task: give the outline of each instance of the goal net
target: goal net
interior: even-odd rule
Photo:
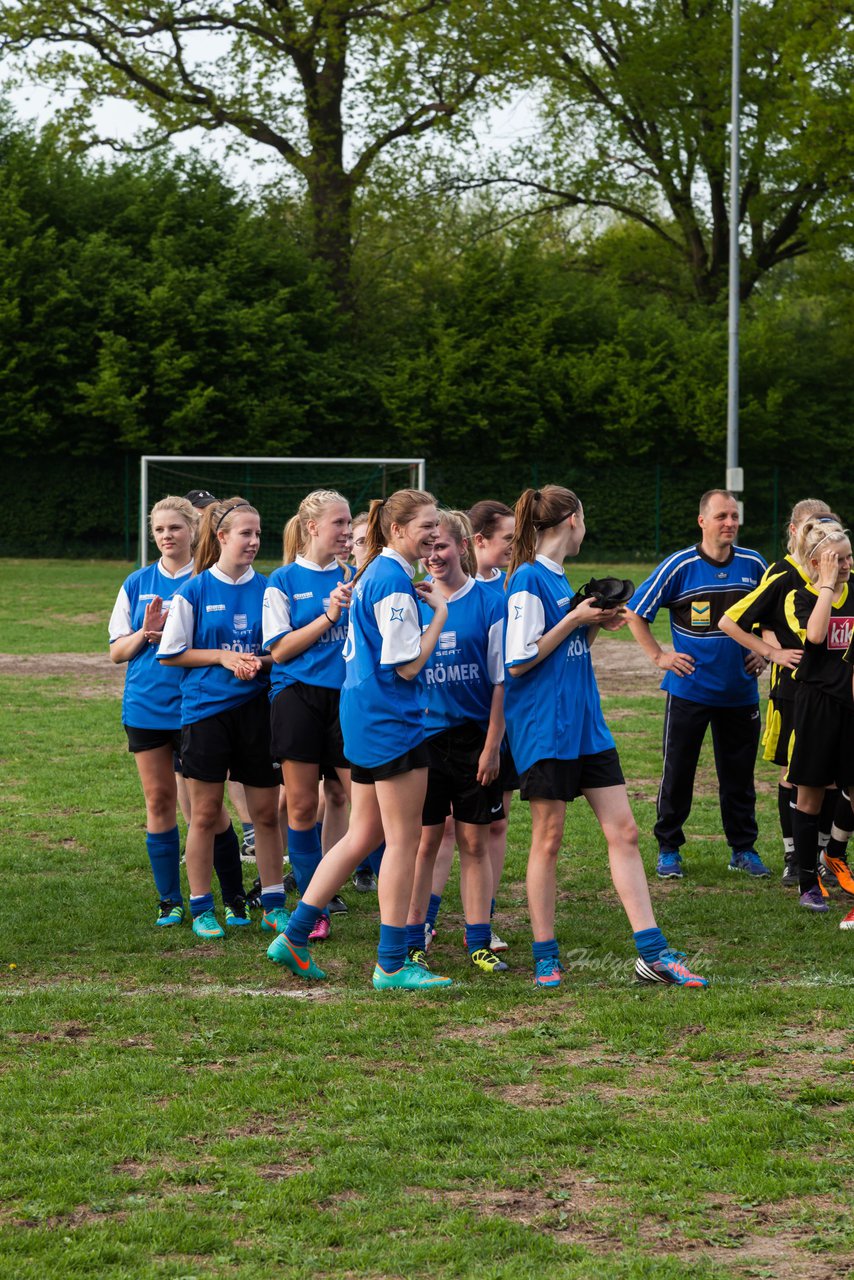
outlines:
[[[239,494],[259,510],[262,522],[262,560],[279,560],[283,524],[295,513],[302,498],[315,488],[335,489],[348,499],[353,515],[365,509],[373,497],[384,497],[402,487],[425,488],[425,459],[403,458],[284,458],[180,456],[141,456],[140,475],[139,564],[146,565],[155,553],[148,532],[148,513],[153,503],[168,495],[181,496],[193,490],[207,490],[220,499]]]

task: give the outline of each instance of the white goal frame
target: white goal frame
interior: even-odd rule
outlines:
[[[207,463],[270,464],[333,465],[352,464],[409,466],[411,486],[424,490],[426,486],[426,463],[424,458],[366,457],[276,457],[185,455],[142,455],[140,459],[139,561],[140,567],[147,565],[149,493],[149,463],[178,463],[203,464]]]

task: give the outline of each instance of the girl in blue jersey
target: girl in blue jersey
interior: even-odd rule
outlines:
[[[603,717],[589,649],[601,626],[614,630],[621,625],[621,609],[603,610],[587,599],[573,607],[573,594],[563,571],[564,560],[578,553],[585,534],[583,507],[575,494],[561,486],[548,485],[539,490],[527,489],[517,502],[514,548],[507,585],[505,716],[511,747],[520,775],[521,797],[530,802],[532,833],[527,875],[536,986],[552,988],[560,984],[561,965],[555,933],[556,863],[563,836],[567,803],[584,794],[607,839],[612,879],[632,927],[639,955],[635,969],[638,980],[701,987],[708,984],[682,964],[683,954],[670,950],[654,919],[634,822],[614,741]]]
[[[214,914],[211,881],[214,838],[222,808],[225,781],[229,775],[244,785],[247,804],[255,829],[257,863],[262,883],[263,929],[274,931],[285,925],[282,849],[277,808],[280,773],[271,763],[268,692],[271,657],[263,655],[262,620],[266,580],[252,568],[260,546],[260,520],[256,509],[238,497],[208,505],[203,514],[195,565],[197,573],[174,597],[157,656],[166,667],[183,668],[181,684],[181,758],[193,812],[185,850],[194,933],[202,939],[222,938],[223,931]]]
[[[160,903],[156,924],[165,927],[181,924],[184,914],[180,877],[180,843],[177,822],[177,788],[173,760],[180,738],[180,673],[161,668],[155,654],[175,591],[193,572],[192,548],[196,538],[197,516],[191,504],[183,498],[170,496],[153,505],[148,522],[161,559],[129,575],[121,588],[109,622],[110,654],[113,663],[128,664],[121,712],[130,750],[134,755],[146,803],[146,844]]]
[[[489,974],[508,968],[491,949],[491,909],[493,882],[489,853],[490,824],[503,812],[499,776],[500,745],[504,734],[503,697],[503,596],[476,582],[471,525],[463,512],[442,511],[438,533],[426,566],[449,611],[438,643],[422,673],[427,695],[426,738],[429,760],[428,782],[408,925],[409,958],[426,966],[425,923],[436,859],[448,815],[453,813],[455,835],[460,851],[460,884],[466,924],[466,942],[472,965]],[[431,620],[426,606],[422,605],[422,624]]]
[[[432,495],[416,490],[403,490],[371,503],[367,531],[368,560],[353,582],[340,711],[346,757],[351,766],[352,819],[346,836],[324,857],[285,930],[268,950],[268,956],[302,978],[323,978],[307,947],[308,936],[325,906],[357,866],[385,837],[386,847],[379,880],[380,940],[373,982],[376,989],[450,986],[450,980],[435,975],[408,960],[406,926],[427,781],[423,692],[417,678],[432,653],[447,618],[447,606],[433,583],[413,584],[414,565],[430,553],[439,520]],[[433,609],[432,619],[422,633],[419,607],[422,601]]]
[[[347,501],[336,491],[316,490],[301,501],[286,552],[286,563],[271,575],[264,598],[263,646],[272,653],[271,712],[273,758],[282,762],[288,817],[287,842],[291,867],[301,894],[306,890],[321,859],[321,840],[317,825],[321,766],[334,767],[348,797],[351,779],[345,758],[339,718],[340,689],[344,679],[343,645],[346,638],[351,572],[344,562],[349,546],[350,513]],[[322,915],[313,932],[312,941],[324,940],[329,934],[329,914]]]

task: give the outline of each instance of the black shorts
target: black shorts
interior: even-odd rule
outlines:
[[[375,767],[369,768],[350,763],[351,777],[352,782],[372,786],[375,782],[385,780],[416,769],[427,767],[429,762],[428,754],[425,743],[421,743],[405,753],[389,761]]]
[[[573,760],[549,759],[538,761],[520,775],[520,792],[522,800],[541,799],[571,802],[586,790],[624,785],[625,781],[616,747],[598,753],[582,756]]]
[[[505,739],[501,752],[498,779],[502,793],[518,790],[520,785],[519,777],[508,741]]]
[[[794,705],[794,726],[787,778],[794,786],[825,787],[835,783],[846,790],[854,780],[854,711],[839,700],[830,696],[815,686],[804,684],[799,689]]]
[[[179,751],[181,731],[179,728],[171,729],[155,729],[134,727],[124,724],[124,728],[128,739],[128,752],[138,753],[166,746],[171,748],[175,752]]]
[[[782,766],[787,766],[789,758],[790,740],[794,727],[794,699],[787,699],[779,701],[769,697],[767,708],[765,726],[762,739],[763,760]]]
[[[273,764],[270,747],[270,721],[268,700],[265,693],[230,709],[183,727],[181,734],[181,758],[184,777],[207,782],[225,782],[228,777],[247,786],[262,788],[278,786],[281,782],[281,770]]]
[[[488,825],[503,818],[503,790],[498,779],[484,787],[477,781],[477,768],[487,734],[478,724],[469,722],[437,734],[426,741],[429,760],[428,785],[422,816],[422,826],[440,825],[451,812],[455,820],[475,825]]]
[[[273,700],[270,710],[271,732],[271,749],[275,760],[311,763],[333,768],[346,767],[339,716],[340,690],[296,682],[281,690]]]

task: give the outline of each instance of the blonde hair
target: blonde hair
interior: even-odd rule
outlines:
[[[439,513],[439,524],[446,528],[456,543],[460,551],[460,562],[464,572],[470,577],[475,577],[477,572],[477,564],[473,544],[474,536],[470,520],[464,510],[442,509]]]
[[[789,554],[794,555],[796,551],[798,528],[808,517],[815,515],[826,515],[831,514],[829,505],[822,500],[808,498],[798,502],[793,506],[787,526],[788,533],[787,542],[787,550]]]
[[[286,522],[283,531],[282,563],[286,565],[295,561],[298,555],[302,554],[305,545],[302,527],[299,515],[295,514]]]
[[[220,554],[220,546],[217,534],[230,530],[237,513],[245,513],[259,516],[258,511],[239,495],[207,505],[201,515],[198,540],[195,555],[195,573],[199,574],[218,562]]]
[[[283,564],[292,563],[298,555],[303,554],[307,546],[310,536],[308,529],[309,520],[319,520],[328,507],[334,504],[343,504],[349,508],[349,500],[337,491],[321,489],[310,492],[301,502],[295,515],[287,523],[283,531]],[[338,560],[339,565],[344,568],[344,562]]]
[[[149,527],[153,533],[154,516],[160,512],[167,510],[173,510],[184,519],[191,532],[191,551],[195,546],[197,541],[199,528],[199,512],[184,497],[168,496],[154,503],[149,514]]]
[[[798,531],[796,557],[813,582],[817,579],[818,573],[810,563],[821,550],[831,549],[825,543],[831,544],[849,540],[849,532],[838,522],[819,517],[806,520]]]
[[[402,489],[391,494],[387,499],[372,499],[367,516],[367,524],[365,537],[366,557],[361,569],[356,573],[354,581],[360,577],[368,566],[380,553],[387,544],[392,524],[405,526],[413,520],[418,510],[426,506],[436,506],[436,498],[428,492],[414,489]]]
[[[548,529],[556,526],[569,516],[577,513],[581,508],[581,503],[575,493],[561,486],[548,484],[537,490],[526,489],[517,501],[514,512],[516,523],[512,546],[512,553],[507,575],[508,582],[514,571],[523,563],[533,563],[535,559],[538,535]]]

